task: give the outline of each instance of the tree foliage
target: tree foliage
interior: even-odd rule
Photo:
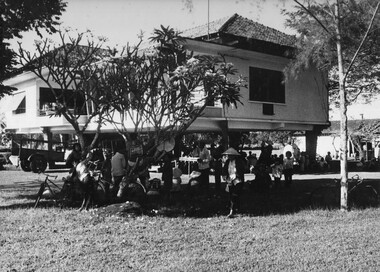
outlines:
[[[83,136],[88,126],[96,122],[98,134],[105,123],[112,125],[128,141],[131,132],[148,134],[154,147],[165,140],[174,138],[185,131],[204,111],[207,105],[220,101],[223,105],[237,107],[240,98],[239,89],[246,84],[231,63],[226,63],[222,57],[194,55],[183,48],[184,40],[171,27],[162,27],[155,30],[148,48],[141,48],[141,42],[134,46],[127,45],[120,51],[113,49],[102,49],[105,40],[94,41],[92,36],[85,41],[86,33],[80,33],[74,38],[64,31],[58,31],[61,40],[58,47],[47,40],[36,43],[36,53],[32,55],[20,47],[19,54],[20,62],[39,77],[48,86],[54,97],[56,116],[63,116],[75,129],[83,148],[94,145],[96,138],[90,143],[85,143]],[[84,123],[81,117],[85,113],[87,117]]]
[[[372,0],[350,1],[341,1],[340,17],[337,18],[335,12],[335,1],[330,0],[321,3],[316,1],[307,1],[307,3],[297,6],[295,12],[284,12],[289,17],[286,21],[286,25],[297,31],[299,35],[297,47],[298,48],[297,57],[292,64],[288,68],[288,72],[293,75],[311,64],[316,65],[320,69],[328,72],[329,78],[330,101],[339,108],[339,80],[337,64],[338,62],[336,42],[336,26],[338,19],[341,27],[341,37],[344,68],[351,68],[345,79],[345,87],[347,95],[347,105],[355,102],[356,98],[360,95],[369,100],[373,95],[379,92],[380,72],[378,63],[380,59],[380,19],[376,17],[374,21],[374,27],[372,27],[356,58],[355,62],[351,64],[352,59],[360,45],[365,35],[376,7],[377,1]]]
[[[47,39],[35,43],[35,51],[34,55],[22,48],[22,44],[19,45],[19,62],[23,65],[23,69],[31,71],[44,82],[54,97],[53,101],[54,107],[50,109],[54,111],[54,116],[62,116],[71,124],[78,136],[83,149],[94,144],[99,133],[102,122],[102,116],[108,107],[105,85],[103,79],[104,72],[106,68],[101,60],[105,57],[109,56],[111,52],[102,48],[105,42],[104,38],[95,39],[90,32],[77,33],[75,37],[67,30],[58,30],[57,33],[61,41],[58,45]],[[97,122],[97,131],[96,136],[91,144],[85,141],[84,134],[88,127],[92,122]],[[82,117],[84,114],[86,117],[84,121]]]
[[[61,0],[0,0],[0,84],[0,98],[4,95],[10,93],[11,89],[9,86],[5,86],[1,83],[13,74],[16,65],[15,58],[15,52],[11,49],[8,41],[14,38],[22,38],[22,31],[34,30],[42,37],[40,30],[45,29],[48,33],[52,33],[56,32],[56,28],[60,19],[60,15],[64,12],[67,4]]]
[[[322,3],[315,1],[307,1],[307,7],[298,0],[293,1],[298,4],[298,9],[294,12],[288,12],[289,19],[287,24],[298,31],[299,37],[297,56],[288,70],[289,73],[296,73],[311,64],[317,65],[317,68],[327,70],[336,67],[336,83],[339,98],[340,116],[340,150],[341,184],[341,210],[347,210],[348,181],[347,152],[348,133],[347,118],[347,106],[350,100],[349,94],[356,92],[354,96],[365,90],[369,91],[377,87],[378,80],[376,70],[380,55],[378,30],[379,20],[376,16],[380,5],[380,1],[368,0],[344,0],[326,1]]]
[[[231,63],[226,63],[221,57],[211,56],[196,56],[184,49],[184,40],[172,28],[161,26],[161,29],[155,29],[148,48],[133,47],[127,46],[124,50],[121,57],[108,59],[106,64],[109,68],[106,74],[109,92],[110,109],[107,120],[112,123],[123,137],[128,140],[130,132],[151,132],[149,134],[156,144],[168,138],[173,138],[182,133],[199,117],[203,114],[206,106],[218,101],[226,106],[236,106],[240,101],[239,88],[244,85],[245,81],[237,75],[237,71]]]

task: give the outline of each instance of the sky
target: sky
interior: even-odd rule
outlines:
[[[187,9],[184,0],[65,0],[68,4],[66,9],[61,18],[63,28],[69,27],[79,32],[91,30],[95,36],[103,36],[109,39],[108,45],[115,46],[122,46],[128,43],[135,44],[138,39],[138,34],[142,31],[145,33],[144,38],[148,38],[152,33],[154,28],[159,28],[161,24],[165,26],[170,26],[178,30],[183,30],[205,24],[207,23],[208,19],[211,21],[238,13],[240,15],[289,34],[294,34],[289,30],[284,27],[285,18],[281,14],[281,10],[285,8],[290,9],[293,5],[293,1],[287,0],[192,0],[193,4],[192,10]],[[22,41],[23,47],[31,51],[34,40],[41,39],[32,31],[28,33],[24,33]],[[17,40],[13,40],[11,44],[15,47],[17,44]],[[56,40],[54,36],[51,39]]]

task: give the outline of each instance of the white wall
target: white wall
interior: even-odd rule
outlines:
[[[262,110],[262,102],[257,102],[249,101],[249,88],[242,88],[241,91],[243,106],[239,105],[235,108],[230,107],[226,112],[226,118],[245,119],[255,119],[259,121],[267,121],[272,122],[276,121],[288,123],[305,125],[312,124],[325,125],[328,121],[328,93],[324,86],[325,86],[326,77],[317,71],[315,68],[311,67],[298,76],[298,79],[292,79],[285,83],[285,98],[286,102],[283,104],[274,104],[274,115],[263,115]],[[224,56],[227,62],[231,62],[241,75],[246,78],[249,84],[249,66],[280,71],[284,69],[289,62],[287,58],[275,56],[249,51],[245,51],[225,46],[196,41],[188,40],[187,48],[200,54],[210,54],[215,55],[220,54]]]

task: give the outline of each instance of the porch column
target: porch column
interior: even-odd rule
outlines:
[[[224,120],[219,122],[219,126],[222,133],[222,139],[224,147],[224,151],[225,150],[228,148],[229,144],[229,136],[228,125],[228,121]]]
[[[47,146],[49,153],[49,157],[51,157],[52,146],[53,134],[50,129],[50,127],[43,127],[42,132],[43,130],[43,140],[48,142],[47,145]],[[49,167],[50,168],[54,168],[55,164],[55,161],[48,161]]]
[[[306,153],[309,157],[310,163],[314,162],[316,158],[317,143],[318,137],[321,133],[321,130],[314,130],[312,131],[306,131],[305,136],[306,134]]]
[[[52,149],[52,143],[53,135],[50,129],[50,127],[43,127],[43,137],[44,141],[48,141],[48,151],[51,151]]]
[[[183,135],[181,134],[182,135],[177,135],[175,138],[174,156],[176,158],[182,157],[181,156],[181,151]]]

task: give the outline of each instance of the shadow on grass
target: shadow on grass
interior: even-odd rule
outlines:
[[[333,180],[329,178],[304,180],[295,180],[289,188],[283,186],[260,192],[250,189],[248,183],[245,184],[244,191],[241,198],[239,213],[243,215],[252,216],[262,216],[280,214],[282,215],[296,213],[303,210],[310,210],[316,208],[324,208],[312,206],[310,197],[313,190],[323,185],[333,184]],[[150,216],[181,217],[205,218],[210,217],[227,215],[229,211],[229,202],[228,193],[222,191],[216,192],[212,186],[208,193],[195,192],[189,193],[186,189],[166,200],[162,196],[148,196],[142,205],[143,214]],[[21,191],[20,194],[15,193],[12,197],[25,202],[21,203],[0,206],[0,209],[12,209],[29,208],[33,207],[37,191],[34,187]],[[70,203],[48,199],[43,199],[38,207],[42,208],[57,207],[70,209],[79,207],[82,202],[78,200]],[[379,191],[379,181],[369,179],[365,182],[372,185],[375,189]],[[2,196],[3,200],[10,197]],[[106,206],[104,202],[99,206]],[[223,189],[226,184],[222,184]],[[331,207],[338,209],[338,204],[336,207]]]

